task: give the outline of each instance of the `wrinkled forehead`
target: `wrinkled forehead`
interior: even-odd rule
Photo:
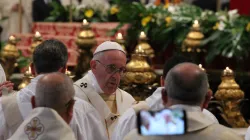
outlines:
[[[110,51],[101,52],[103,53],[100,57],[100,61],[101,61],[106,64],[124,64],[125,66],[127,59],[125,53],[121,52],[123,51],[115,50],[108,50]]]

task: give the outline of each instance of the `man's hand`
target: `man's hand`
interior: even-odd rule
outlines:
[[[2,95],[2,90],[3,88],[7,88],[9,93],[10,92],[14,89],[13,88],[14,84],[12,82],[8,81],[1,83],[0,86],[0,98]]]

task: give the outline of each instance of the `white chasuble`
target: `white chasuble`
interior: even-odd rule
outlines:
[[[99,113],[101,118],[103,119],[103,124],[107,131],[109,137],[109,139],[112,134],[114,128],[120,115],[122,115],[126,110],[132,106],[135,101],[133,97],[131,95],[124,91],[118,88],[115,93],[115,94],[110,97],[108,97],[97,92],[98,90],[94,87],[93,83],[97,83],[98,82],[94,81],[91,71],[81,79],[75,82],[74,85],[76,96],[92,104]],[[115,99],[116,103],[112,103],[112,105],[117,105],[114,107],[115,106],[111,107],[116,109],[114,109],[110,110],[110,108],[104,100],[104,99],[108,102],[112,102],[112,97],[113,99],[115,95]],[[107,100],[111,99],[111,101]]]

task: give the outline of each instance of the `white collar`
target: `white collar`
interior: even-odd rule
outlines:
[[[89,70],[88,73],[89,77],[92,82],[93,83],[91,83],[93,87],[98,94],[100,94],[104,93],[102,89],[100,87],[97,81],[95,76],[91,70]]]
[[[177,108],[182,109],[183,109],[187,111],[197,111],[201,112],[201,108],[198,106],[185,105],[181,104],[176,104],[178,105],[173,105],[168,108],[175,109],[179,109]]]

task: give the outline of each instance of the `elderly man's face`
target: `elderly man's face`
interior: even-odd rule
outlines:
[[[125,70],[126,62],[126,55],[122,52],[117,50],[113,50],[111,51],[107,51],[103,53],[105,54],[101,56],[99,60],[92,60],[95,61],[95,67],[92,67],[92,70],[95,75],[96,78],[99,85],[103,91],[103,92],[107,94],[111,94],[114,93],[119,85],[121,78],[122,75]]]

